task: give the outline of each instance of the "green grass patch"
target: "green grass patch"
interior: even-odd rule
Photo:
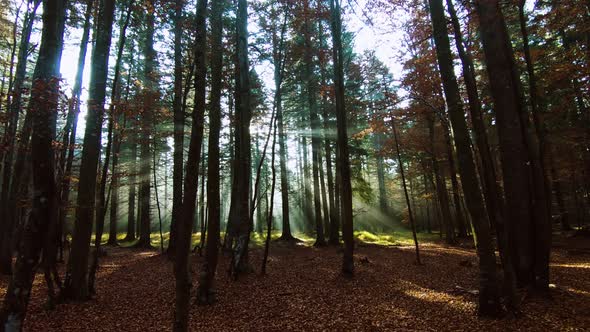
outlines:
[[[413,245],[414,243],[413,237],[411,231],[402,230],[400,231],[394,231],[390,233],[374,233],[366,231],[355,231],[354,234],[356,240],[366,243],[388,246],[400,246]],[[433,242],[437,239],[439,235],[433,234],[417,233],[418,242]]]

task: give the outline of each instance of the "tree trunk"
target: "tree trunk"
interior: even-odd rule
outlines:
[[[452,141],[451,143],[450,130],[448,124],[443,124],[444,128],[443,131],[445,138],[450,171],[453,194],[453,199],[455,207],[455,214],[457,222],[458,230],[458,236],[463,238],[467,236],[467,224],[463,214],[461,201],[461,197],[459,191],[459,187],[457,178],[455,162],[454,157],[454,151]]]
[[[182,210],[182,219],[178,220],[177,227],[177,236],[174,269],[176,284],[174,322],[173,331],[188,331],[190,289],[191,285],[191,277],[189,265],[189,259],[192,230],[192,224],[194,219],[196,206],[195,205],[198,188],[198,174],[203,136],[203,125],[206,96],[206,66],[205,62],[206,46],[206,34],[207,0],[199,0],[197,3],[195,49],[195,101],[192,116],[192,124],[186,172],[186,176],[184,180],[184,196]]]
[[[0,274],[11,274],[12,271],[13,237],[15,221],[17,216],[14,208],[16,201],[15,190],[21,188],[14,188],[17,183],[13,179],[17,177],[14,173],[20,172],[15,166],[13,173],[13,159],[15,150],[22,152],[18,147],[16,139],[17,128],[19,116],[21,109],[23,84],[25,79],[28,54],[29,42],[36,11],[41,1],[37,0],[33,4],[33,8],[26,13],[21,34],[21,38],[17,57],[18,61],[14,77],[9,84],[11,96],[8,100],[10,101],[7,112],[9,117],[2,145],[4,152],[0,154],[3,158],[2,175],[2,186],[0,189],[0,215],[4,216],[2,222],[0,222]],[[16,38],[15,43],[14,47],[16,47]]]
[[[128,207],[127,230],[125,241],[134,241],[136,238],[136,231],[135,233],[136,225],[136,184],[137,144],[136,139],[137,135],[132,127],[129,135],[130,155],[130,161],[128,181],[129,188],[128,199]]]
[[[429,115],[428,120],[430,143],[432,154],[432,167],[434,175],[436,181],[435,186],[441,214],[439,231],[440,231],[442,237],[443,225],[445,229],[445,240],[449,245],[455,244],[455,237],[453,224],[449,206],[449,199],[445,179],[439,167],[438,160],[436,156],[436,151],[434,143],[434,116]]]
[[[314,208],[314,215],[316,235],[316,240],[313,246],[326,246],[324,232],[324,227],[322,217],[319,170],[321,157],[320,156],[320,150],[319,119],[317,111],[316,81],[314,73],[313,52],[311,41],[312,29],[309,16],[310,16],[309,0],[304,1],[305,30],[304,34],[305,40],[305,50],[304,55],[307,96],[307,102],[310,114],[311,141],[312,151],[313,196]]]
[[[230,243],[234,243],[230,272],[235,279],[240,272],[247,272],[251,270],[248,260],[248,247],[251,229],[249,193],[250,169],[251,158],[250,151],[250,131],[249,127],[251,117],[250,86],[248,51],[248,32],[247,27],[248,23],[247,0],[238,0],[237,17],[237,70],[236,117],[235,121],[236,129],[236,158],[234,174],[236,187],[231,189],[235,192],[235,213],[230,226]]]
[[[392,119],[392,128],[394,136],[396,151],[397,158],[400,170],[400,174],[402,178],[402,184],[403,188],[409,216],[409,220],[415,246],[416,260],[416,264],[421,265],[421,258],[420,260],[419,246],[416,233],[415,223],[412,211],[412,205],[411,205],[406,184],[406,180],[400,150],[399,141],[395,124],[395,123]]]
[[[183,104],[183,84],[182,80],[183,70],[182,44],[183,24],[184,20],[182,14],[184,4],[184,0],[176,0],[175,5],[174,28],[174,93],[173,106],[174,128],[173,176],[173,195],[172,218],[170,229],[169,245],[167,251],[169,257],[173,258],[175,254],[178,222],[182,217],[180,214],[182,210],[183,155],[184,143],[184,128],[185,122]]]
[[[344,250],[342,272],[346,275],[352,276],[354,272],[354,268],[353,253],[354,249],[352,193],[348,145],[347,124],[344,91],[343,56],[342,40],[341,35],[342,31],[340,1],[338,0],[330,0],[332,37],[333,41],[334,71],[334,79],[335,85],[338,147],[337,152],[338,166],[340,171],[341,183],[341,202],[342,234],[344,241]]]
[[[108,70],[109,51],[111,42],[113,20],[115,5],[115,0],[101,0],[100,5],[97,32],[97,38],[92,55],[92,67],[89,90],[88,109],[80,170],[80,180],[78,190],[77,206],[74,230],[69,262],[66,276],[65,291],[66,297],[76,300],[86,300],[89,295],[87,279],[89,246],[91,236],[96,187],[97,169],[101,146],[101,131],[102,127]]]
[[[542,289],[548,288],[548,261],[550,249],[550,226],[546,219],[546,205],[544,201],[538,201],[536,195],[544,194],[544,187],[537,187],[537,193],[534,198],[530,191],[533,174],[527,165],[532,164],[529,155],[531,146],[527,147],[527,126],[524,122],[524,113],[520,83],[504,18],[497,0],[480,0],[475,2],[480,21],[480,30],[492,96],[495,104],[497,124],[507,206],[507,215],[510,220],[510,244],[514,249],[513,260],[518,281],[521,286],[535,285]],[[540,205],[534,207],[533,199]],[[539,177],[535,170],[535,178]],[[533,214],[535,208],[538,212]]]
[[[115,172],[117,166],[120,149],[121,131],[121,111],[119,110],[121,97],[120,80],[120,71],[122,60],[123,51],[125,46],[126,38],[126,31],[130,21],[133,3],[128,3],[129,7],[125,15],[125,19],[122,18],[123,23],[120,28],[117,58],[114,70],[115,75],[113,80],[113,84],[111,100],[111,104],[109,110],[110,116],[113,123],[112,154],[113,161],[112,161],[111,184],[112,191],[109,227],[109,236],[107,244],[112,245],[117,245],[117,221],[119,180]]]
[[[286,135],[284,128],[282,104],[282,95],[277,93],[276,98],[277,98],[276,105],[279,147],[279,156],[281,184],[282,212],[282,233],[280,239],[286,241],[290,241],[294,239],[291,232],[290,222],[289,197],[289,186],[287,168],[287,158]],[[278,91],[278,86],[277,82],[279,81],[281,73],[276,64],[276,59],[275,61],[275,69],[274,73],[275,83],[275,91]]]
[[[213,284],[219,255],[221,206],[220,195],[220,163],[219,140],[221,125],[221,106],[223,55],[222,46],[224,3],[220,1],[213,1],[210,14],[211,30],[211,87],[209,119],[209,142],[208,146],[207,191],[208,225],[205,258],[197,291],[197,300],[199,304],[213,304],[216,300]]]
[[[13,331],[21,331],[23,324],[39,259],[42,252],[46,255],[52,255],[55,247],[55,234],[57,218],[57,201],[54,168],[54,154],[52,145],[55,135],[59,90],[59,73],[56,66],[60,61],[58,49],[63,35],[59,33],[58,23],[65,12],[65,0],[45,0],[43,10],[43,26],[38,58],[33,78],[33,84],[31,96],[31,109],[35,111],[32,121],[33,129],[31,144],[32,149],[33,185],[33,203],[30,215],[24,226],[19,252],[15,266],[14,273],[5,296],[2,311],[0,315],[0,324],[2,330]]]
[[[144,4],[146,11],[146,24],[143,51],[145,60],[143,71],[143,89],[142,93],[143,101],[143,108],[141,116],[140,168],[139,172],[140,178],[139,198],[140,210],[139,217],[140,229],[139,240],[136,246],[142,248],[152,248],[151,243],[151,217],[150,213],[151,191],[151,163],[152,155],[150,146],[153,141],[150,135],[155,135],[155,129],[153,125],[159,97],[158,88],[158,77],[156,65],[157,57],[156,51],[154,48],[155,26],[155,13],[153,7],[155,2],[149,1]]]
[[[477,252],[479,259],[479,276],[480,288],[478,314],[486,316],[498,316],[501,310],[497,282],[496,260],[490,227],[478,181],[472,152],[470,146],[470,140],[457,81],[454,73],[453,62],[447,30],[443,4],[442,0],[429,0],[438,65],[443,85],[443,90],[454,135],[454,139],[457,150],[458,163],[462,186],[470,215],[472,220],[472,224],[477,241]]]
[[[473,132],[482,167],[482,171],[480,175],[489,219],[499,233],[500,237],[505,237],[506,230],[504,224],[504,204],[500,188],[497,182],[496,169],[488,142],[488,138],[485,125],[482,116],[482,107],[477,88],[473,60],[469,53],[466,52],[460,27],[459,22],[452,0],[447,0],[447,5],[452,20],[456,46],[458,50],[458,54],[461,61],[463,72],[463,76],[467,92]]]

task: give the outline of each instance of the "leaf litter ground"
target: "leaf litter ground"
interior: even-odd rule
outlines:
[[[523,317],[494,320],[476,318],[477,260],[472,248],[450,247],[430,242],[421,246],[424,265],[415,265],[413,248],[409,246],[386,246],[358,243],[355,254],[357,271],[353,280],[340,277],[341,251],[333,247],[321,248],[273,243],[265,277],[254,272],[233,282],[227,275],[228,257],[221,258],[216,279],[218,302],[212,306],[192,306],[190,326],[192,331],[314,331],[318,330],[411,331],[494,331],[518,330],[537,331],[590,330],[590,255],[586,252],[571,252],[565,248],[556,248],[552,254],[551,274],[554,285],[551,291],[552,301],[525,296],[522,306]],[[174,304],[173,264],[155,251],[110,247],[102,261],[97,282],[97,297],[89,302],[60,304],[52,311],[44,310],[45,290],[42,275],[37,275],[25,326],[25,331],[167,331],[171,329]],[[196,287],[202,259],[195,255],[192,260],[193,282]],[[253,249],[249,257],[258,271],[263,250]],[[0,295],[4,297],[8,279],[0,278]]]

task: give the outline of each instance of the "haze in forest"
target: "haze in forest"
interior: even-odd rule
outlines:
[[[590,267],[590,5],[587,1],[329,0],[0,0],[0,297],[0,331],[103,330],[108,331],[187,330],[583,330],[590,327],[587,271]]]

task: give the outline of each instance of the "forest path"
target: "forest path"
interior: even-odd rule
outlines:
[[[388,247],[359,243],[356,252],[356,274],[353,280],[344,279],[339,274],[341,255],[337,247],[317,248],[276,244],[272,246],[266,276],[251,274],[233,282],[227,276],[228,258],[222,256],[217,275],[218,303],[209,307],[192,306],[190,326],[193,331],[214,330],[270,331],[353,330],[487,331],[524,330],[537,331],[590,329],[590,254],[568,254],[567,250],[559,248],[553,252],[551,268],[554,304],[534,298],[524,298],[522,318],[496,321],[476,318],[477,261],[473,250],[428,243],[421,246],[424,266],[414,265],[414,253],[411,246]],[[42,275],[37,276],[25,327],[26,331],[169,331],[171,326],[174,304],[173,264],[155,251],[107,247],[108,255],[102,261],[97,282],[97,297],[92,302],[60,304],[54,311],[44,311],[45,290]],[[259,271],[262,254],[261,249],[253,249],[251,261]],[[4,296],[8,279],[0,278],[0,296]],[[201,257],[193,257],[193,270],[199,272]],[[194,272],[193,281],[196,286],[198,273]]]

